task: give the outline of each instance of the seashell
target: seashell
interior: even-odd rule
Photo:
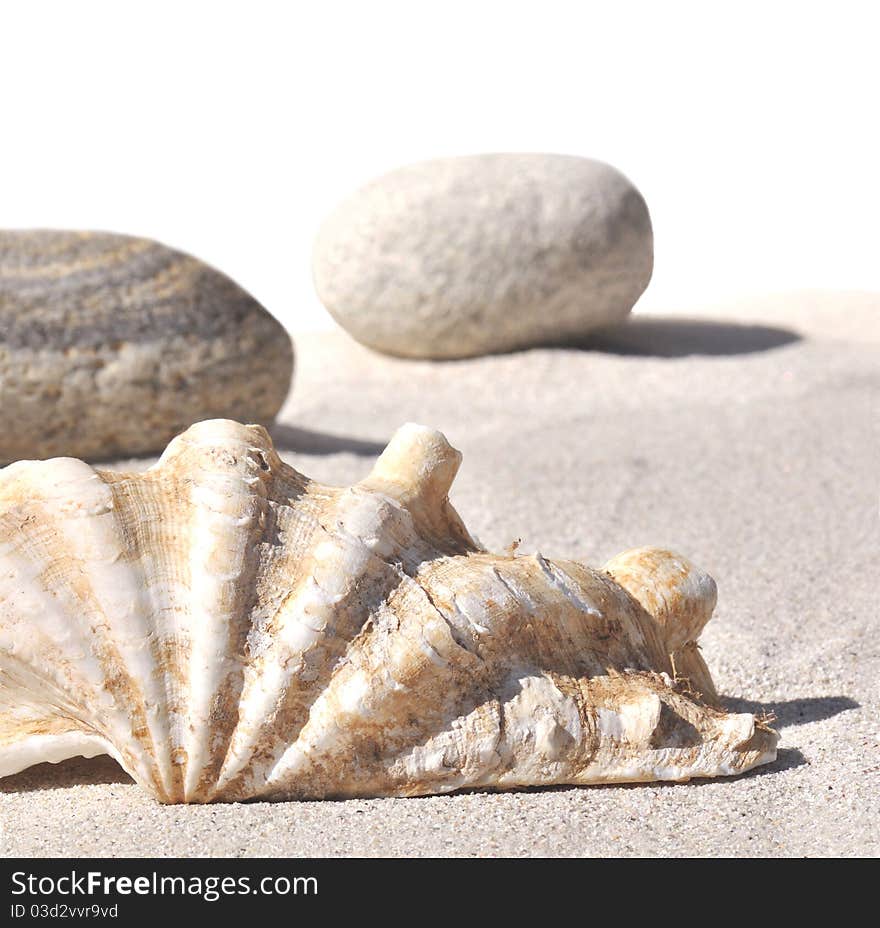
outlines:
[[[777,734],[755,716],[722,711],[696,642],[716,603],[712,578],[675,554],[650,547],[627,552],[597,571],[571,560],[488,553],[471,537],[447,497],[461,457],[437,431],[411,424],[400,428],[365,480],[349,488],[323,487],[281,462],[263,428],[218,420],[200,422],[172,441],[156,465],[140,475],[100,471],[72,458],[17,462],[0,471],[0,775],[77,755],[109,754],[162,803],[431,794],[461,789],[675,780],[737,774],[774,759]]]

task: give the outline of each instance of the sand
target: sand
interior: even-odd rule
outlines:
[[[716,576],[720,592],[718,608],[702,639],[705,656],[731,708],[775,712],[781,739],[778,762],[740,778],[659,786],[568,788],[413,799],[163,808],[150,800],[108,758],[44,765],[0,782],[0,853],[25,856],[572,855],[864,855],[880,853],[880,647],[876,590],[880,557],[877,478],[880,454],[880,295],[793,294],[734,305],[694,323],[673,316],[634,318],[628,327],[606,336],[599,348],[540,350],[445,364],[398,361],[370,353],[339,332],[299,337],[296,382],[276,435],[287,460],[317,479],[342,484],[361,477],[393,430],[406,419],[440,427],[465,456],[452,501],[484,545],[500,548],[521,537],[521,550],[580,557],[595,565],[629,546],[653,543],[677,548]]]

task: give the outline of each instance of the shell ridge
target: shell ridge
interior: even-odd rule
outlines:
[[[72,606],[73,623],[55,606],[43,614],[30,612],[37,627],[50,621],[63,642],[79,635],[84,651],[66,670],[75,674],[100,672],[92,684],[104,705],[103,716],[110,729],[96,731],[114,744],[126,745],[124,766],[137,779],[162,794],[164,788],[161,770],[156,761],[156,747],[165,737],[160,722],[146,711],[146,705],[160,703],[141,643],[149,628],[141,606],[134,572],[124,559],[125,547],[122,529],[114,512],[112,494],[98,472],[82,462],[63,458],[34,463],[23,477],[25,497],[35,525],[50,526],[65,543],[64,557],[48,566],[37,586],[50,598],[61,596],[62,602]],[[77,693],[77,702],[90,692],[87,686],[83,694]],[[43,558],[42,551],[31,552]]]
[[[186,500],[190,546],[190,592],[188,620],[190,632],[188,714],[183,751],[179,759],[184,769],[184,798],[204,800],[213,787],[216,774],[225,757],[239,719],[238,700],[244,684],[245,645],[257,594],[255,580],[260,571],[259,544],[264,538],[269,509],[267,490],[262,480],[250,480],[261,472],[260,461],[248,452],[255,430],[222,420],[211,420],[198,424],[192,441],[182,444],[179,454],[196,457]],[[219,444],[220,436],[229,436]]]
[[[331,528],[319,522],[321,538],[311,549],[312,571],[304,575],[297,589],[291,590],[272,620],[275,636],[260,671],[260,682],[263,686],[263,702],[254,704],[250,713],[254,720],[277,705],[286,710],[291,699],[295,698],[299,717],[295,724],[261,751],[266,756],[257,769],[270,781],[283,755],[297,740],[309,721],[314,703],[332,680],[336,669],[361,634],[372,610],[390,597],[401,581],[402,574],[391,553],[380,554],[372,543],[382,533],[377,520],[394,519],[403,511],[396,500],[381,495],[377,509],[375,494],[366,494],[358,484],[336,497],[335,525]],[[254,725],[250,739],[235,744],[236,760],[227,760],[217,790],[223,789],[249,762],[257,748],[261,732]],[[302,680],[302,664],[314,649],[321,649],[332,664],[309,680]],[[346,589],[331,591],[322,586],[321,577],[336,583],[335,572],[340,562],[345,564]],[[292,640],[284,629],[294,630],[303,625],[307,614],[324,617],[312,620],[320,627],[311,629],[304,640],[301,633]],[[340,615],[349,617],[343,624],[335,621]]]
[[[272,550],[272,557],[263,555],[255,577],[255,587],[267,589],[280,588],[279,593],[262,601],[259,595],[251,608],[244,644],[237,716],[218,758],[216,778],[209,788],[208,801],[225,793],[234,779],[243,772],[258,750],[266,750],[262,740],[271,736],[275,716],[284,700],[283,683],[270,659],[280,645],[279,631],[285,610],[307,577],[296,578],[295,571],[301,567],[302,531],[310,538],[314,531],[322,528],[316,519],[310,529],[310,519],[289,519],[295,505],[308,509],[310,499],[326,495],[327,489],[310,481],[280,460],[271,448],[271,440],[263,428],[258,428],[265,442],[248,450],[258,454],[257,463],[262,469],[264,461],[270,472],[266,484],[266,513],[261,545]],[[268,461],[263,457],[269,449]]]
[[[131,562],[137,569],[145,613],[150,619],[150,631],[146,638],[165,697],[157,702],[154,710],[162,722],[166,735],[164,743],[156,744],[156,761],[161,766],[167,802],[183,790],[181,767],[175,763],[183,746],[185,705],[184,673],[188,648],[185,593],[188,577],[177,576],[171,569],[173,561],[166,553],[171,541],[165,533],[169,525],[175,525],[180,512],[155,491],[159,485],[149,471],[144,474],[101,473],[114,496],[114,510],[126,528],[126,540]],[[172,501],[179,496],[179,488],[174,482],[168,495]]]
[[[402,582],[352,644],[350,659],[336,667],[332,678],[312,707],[308,721],[294,744],[283,754],[266,783],[265,795],[297,789],[293,778],[314,784],[304,795],[370,795],[374,789],[391,790],[401,753],[424,747],[436,732],[453,724],[454,716],[447,710],[463,698],[456,687],[436,687],[446,670],[455,669],[456,677],[471,695],[471,710],[484,701],[485,685],[478,657],[455,642],[448,627],[417,582],[402,573]],[[401,704],[424,692],[434,693],[441,701],[436,705],[425,699],[416,724],[395,722]],[[340,757],[351,756],[356,769],[349,772],[351,787],[342,791],[329,786]],[[429,642],[424,639],[420,622],[426,610],[433,623]],[[458,664],[463,660],[467,666],[466,672]],[[408,793],[404,784],[399,794]]]

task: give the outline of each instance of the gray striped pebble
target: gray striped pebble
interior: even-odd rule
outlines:
[[[0,232],[0,461],[61,456],[101,459],[153,452],[196,420],[219,417],[268,424],[280,409],[289,388],[293,366],[293,347],[281,324],[231,279],[192,257],[150,240],[108,233],[30,230]]]

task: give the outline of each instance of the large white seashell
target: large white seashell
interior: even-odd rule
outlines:
[[[74,458],[18,462],[0,471],[0,775],[72,756],[108,753],[161,802],[191,802],[423,794],[459,789],[668,780],[735,774],[775,758],[776,734],[754,716],[722,712],[695,641],[715,605],[715,583],[682,558],[651,548],[626,553],[598,572],[576,562],[486,553],[473,541],[446,497],[461,458],[440,433],[410,424],[399,430],[366,479],[346,490],[318,485],[281,462],[263,428],[216,420],[199,423],[171,442],[158,464],[140,475],[97,471]]]

